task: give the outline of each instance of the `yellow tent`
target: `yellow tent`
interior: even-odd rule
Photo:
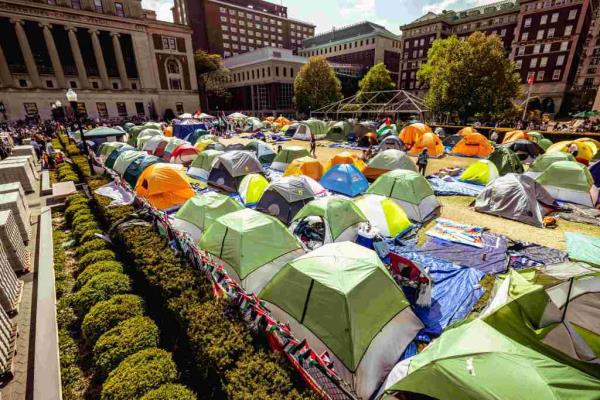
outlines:
[[[359,159],[357,155],[344,150],[343,152],[337,154],[328,160],[324,167],[324,172],[326,172],[333,166],[339,164],[353,164],[359,171],[363,171],[366,167],[366,165],[363,161]]]
[[[284,176],[293,176],[304,175],[309,177],[319,182],[323,174],[323,165],[317,160],[311,157],[306,156],[294,160],[290,163],[284,173]]]
[[[146,168],[139,177],[135,189],[136,193],[140,196],[145,198],[150,204],[159,209],[167,209],[182,204],[190,198],[194,196],[194,192],[185,173],[185,167],[181,165],[175,164],[157,163]]]
[[[576,160],[587,165],[594,155],[594,149],[595,145],[591,142],[580,141],[578,140],[573,141],[563,141],[555,143],[548,148],[546,152],[564,152],[568,153],[570,145],[574,144],[578,147],[578,152]]]

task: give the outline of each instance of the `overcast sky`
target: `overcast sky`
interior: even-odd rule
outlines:
[[[281,3],[288,7],[288,17],[315,23],[317,33],[328,31],[333,27],[339,27],[365,20],[371,21],[385,26],[394,33],[399,33],[399,26],[415,19],[430,11],[439,12],[445,9],[461,10],[461,9],[483,5],[495,2],[495,0],[280,0],[272,0],[272,2]],[[168,21],[172,21],[171,8],[173,4],[172,0],[141,0],[144,8],[152,9],[156,11],[159,19]]]

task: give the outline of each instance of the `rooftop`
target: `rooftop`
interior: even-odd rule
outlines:
[[[265,47],[253,51],[226,58],[224,60],[225,67],[232,69],[263,62],[275,60],[279,61],[301,63],[303,64],[307,62],[307,58],[299,56],[293,54],[292,50],[272,47]]]
[[[355,38],[358,36],[377,34],[386,36],[397,39],[401,38],[382,26],[368,21],[363,21],[358,23],[341,27],[342,28],[335,28],[328,32],[322,33],[311,38],[304,39],[304,47],[307,48],[327,44],[332,42]]]

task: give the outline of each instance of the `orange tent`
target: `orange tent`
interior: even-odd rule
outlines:
[[[138,195],[145,198],[150,204],[159,209],[167,209],[182,204],[195,194],[185,174],[185,167],[177,164],[158,163],[147,167],[142,173],[138,179],[135,190]]]
[[[281,116],[276,119],[273,121],[279,124],[281,126],[288,125],[292,122],[290,120],[282,116]]]
[[[413,156],[417,156],[425,148],[427,148],[430,157],[441,157],[444,153],[444,148],[443,144],[438,135],[432,132],[425,132],[417,141],[411,149],[410,148],[409,154]]]
[[[414,123],[403,128],[399,135],[399,136],[402,141],[406,146],[411,147],[415,144],[422,135],[428,132],[432,132],[430,127],[422,123]]]
[[[309,177],[317,181],[320,180],[323,174],[323,165],[317,160],[311,157],[306,156],[294,160],[290,163],[284,173],[284,176],[293,176],[304,175]]]
[[[333,166],[339,164],[352,164],[362,172],[366,166],[366,165],[363,161],[359,159],[357,155],[346,151],[344,151],[335,155],[327,161],[324,167],[324,172],[326,172]]]
[[[520,130],[514,130],[516,131],[511,131],[506,133],[503,140],[503,144],[511,142],[519,139],[530,140],[528,135],[527,132]]]
[[[479,133],[475,132],[475,133],[468,134],[461,139],[451,150],[451,154],[467,156],[486,157],[493,152],[494,148],[487,139],[486,137]]]
[[[460,129],[457,133],[458,135],[463,136],[463,137],[474,133],[478,133],[477,130],[472,127],[467,127]]]
[[[164,136],[168,137],[172,137],[173,135],[173,128],[170,124],[169,126],[166,126],[163,130]]]

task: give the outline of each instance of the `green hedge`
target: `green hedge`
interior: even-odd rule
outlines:
[[[84,317],[81,329],[83,337],[89,345],[93,345],[101,335],[113,328],[121,322],[133,317],[142,316],[144,312],[144,304],[142,298],[136,295],[127,294],[123,295],[115,295],[108,300],[97,302]]]
[[[92,264],[96,263],[100,261],[113,261],[117,258],[114,252],[110,250],[100,250],[98,251],[94,251],[83,256],[79,259],[78,264],[78,271],[83,271],[87,267]]]
[[[73,232],[73,233],[75,237],[79,243],[85,243],[82,239],[84,234],[89,231],[95,230],[99,230],[100,228],[99,224],[94,221],[90,221],[92,222],[81,223],[83,224],[74,225]]]
[[[86,268],[80,273],[75,281],[74,285],[74,289],[77,290],[82,287],[93,277],[99,274],[106,272],[116,272],[123,273],[123,267],[121,263],[117,261],[100,261],[90,265]]]
[[[110,373],[102,388],[101,400],[129,400],[138,399],[149,391],[157,388],[166,383],[174,383],[177,379],[177,369],[170,353],[157,348],[148,348],[128,357],[114,370]]]
[[[75,293],[72,298],[71,303],[75,312],[79,317],[83,317],[90,309],[94,305],[100,301],[107,300],[115,295],[128,293],[131,289],[130,281],[128,276],[122,273],[116,272],[105,272],[97,275],[92,278]]]
[[[196,400],[197,398],[195,394],[190,390],[183,386],[178,384],[164,384],[158,388],[150,391],[140,398],[140,400]]]
[[[84,242],[79,245],[76,250],[76,256],[80,257],[93,251],[106,250],[110,248],[110,244],[102,238],[96,238],[91,240]]]
[[[159,346],[159,331],[157,326],[150,318],[141,316],[131,318],[122,322],[101,336],[96,343],[93,349],[93,359],[101,374],[105,375],[119,365],[119,363],[129,356],[143,349]]]

